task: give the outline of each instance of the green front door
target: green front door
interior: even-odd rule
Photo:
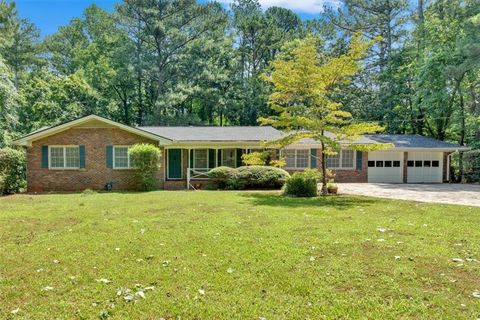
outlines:
[[[182,156],[181,154],[182,150],[180,149],[168,149],[168,167],[167,178],[170,179],[181,179],[182,177]]]

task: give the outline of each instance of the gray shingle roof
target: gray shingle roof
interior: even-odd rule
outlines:
[[[385,134],[377,134],[375,135],[366,135],[364,136],[379,143],[392,143],[397,148],[459,148],[462,147],[458,144],[441,141],[433,138],[416,135]]]
[[[221,127],[203,127],[199,126],[195,127],[190,126],[174,127],[167,126],[165,127],[139,127],[139,129],[177,141],[262,141],[279,139],[282,135],[281,131],[277,130],[270,126],[243,126]]]

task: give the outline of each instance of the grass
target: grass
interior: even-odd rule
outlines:
[[[20,195],[0,198],[0,318],[5,319],[174,319],[260,319],[339,319],[375,318],[390,319],[474,319],[480,317],[480,300],[471,294],[480,288],[480,263],[469,259],[480,259],[480,209],[461,206],[438,205],[345,196],[309,199],[284,198],[273,192],[180,192],[44,195]],[[144,292],[146,298],[134,297],[136,302],[126,302],[124,293],[117,295],[119,287]],[[465,259],[464,263],[454,262],[451,258]],[[102,283],[99,279],[109,279],[111,283]],[[155,290],[144,290],[153,285]]]

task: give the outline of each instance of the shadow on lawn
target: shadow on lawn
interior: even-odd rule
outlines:
[[[379,200],[365,198],[346,196],[332,196],[309,198],[299,198],[283,196],[278,194],[252,193],[244,193],[242,196],[252,201],[252,204],[256,205],[293,208],[312,207],[334,207],[337,209],[347,209],[360,206],[366,206],[371,205],[379,201]]]

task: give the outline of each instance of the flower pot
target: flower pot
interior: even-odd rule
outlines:
[[[337,194],[338,190],[338,187],[330,187],[328,188],[327,189],[328,193],[331,194]]]

